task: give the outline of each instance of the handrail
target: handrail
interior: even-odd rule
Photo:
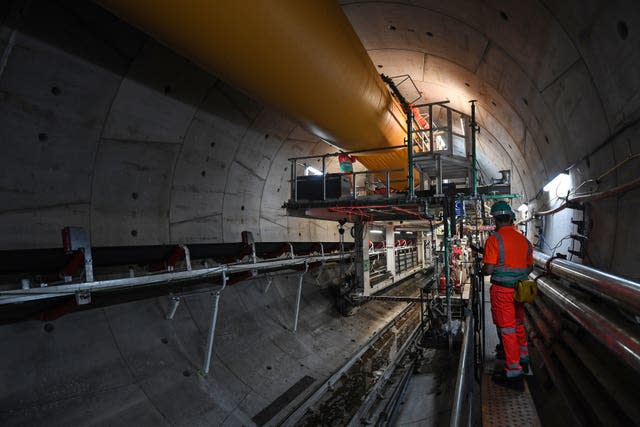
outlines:
[[[157,285],[187,281],[210,279],[224,274],[229,275],[243,272],[295,267],[301,265],[330,261],[340,261],[345,254],[351,256],[352,252],[347,252],[343,254],[301,256],[256,262],[225,264],[214,267],[181,271],[175,271],[158,274],[152,274],[143,276],[131,277],[72,284],[51,286],[39,288],[20,289],[0,291],[0,305],[55,298],[63,296],[69,296],[79,293],[83,293],[133,287]]]
[[[330,153],[322,155],[315,155],[299,157],[289,158],[286,160],[290,161],[299,160],[314,159],[312,158],[334,157],[338,156],[342,154],[356,154],[373,152],[394,150],[398,149],[407,148],[406,144],[398,145],[386,147],[366,149],[353,151],[343,151],[334,153]]]
[[[454,401],[451,413],[450,423],[450,427],[459,427],[462,422],[463,402],[470,391],[470,383],[473,379],[471,363],[474,359],[471,354],[473,350],[473,341],[474,321],[472,311],[466,307],[465,326],[465,330],[459,359],[457,379],[454,394]],[[472,417],[472,411],[467,412],[467,417]],[[469,405],[472,405],[470,398]]]

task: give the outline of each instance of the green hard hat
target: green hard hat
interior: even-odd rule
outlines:
[[[503,201],[499,201],[495,203],[494,203],[492,207],[491,208],[491,215],[495,217],[495,216],[502,215],[508,215],[515,216],[515,214],[512,210],[510,205],[507,202]]]

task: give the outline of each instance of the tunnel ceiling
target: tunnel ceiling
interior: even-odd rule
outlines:
[[[257,239],[265,241],[338,239],[334,225],[288,217],[282,206],[289,196],[290,158],[334,150],[283,112],[198,67],[185,52],[171,49],[94,3],[77,0],[18,0],[0,5],[0,47],[4,50],[0,64],[0,140],[4,154],[0,160],[0,228],[2,249],[53,247],[60,245],[59,229],[70,224],[90,229],[94,244],[104,246],[237,241],[242,230],[253,230]],[[639,39],[636,30],[640,12],[633,2],[534,1],[518,2],[344,1],[335,6],[346,25],[350,23],[365,49],[360,51],[375,78],[378,71],[390,75],[410,74],[427,101],[450,100],[453,107],[469,113],[469,99],[478,99],[479,161],[485,177],[496,176],[499,169],[513,169],[513,190],[532,198],[549,179],[608,141],[613,141],[590,159],[591,169],[584,169],[583,180],[606,170],[632,151],[640,108]],[[299,50],[310,56],[318,53],[304,44]],[[311,75],[305,75],[304,83],[313,90]],[[295,20],[296,36],[306,28]],[[259,80],[265,75],[257,68],[251,70]]]
[[[461,1],[340,1],[343,9],[379,71],[391,76],[410,74],[427,102],[449,99],[454,108],[468,112],[470,99],[478,99],[480,132],[479,146],[481,166],[491,174],[501,167],[515,170],[513,178],[517,188],[521,182],[528,198],[534,197],[539,189],[558,172],[591,152],[617,130],[629,122],[640,105],[640,94],[630,88],[637,87],[640,78],[634,65],[640,60],[639,40],[628,22],[638,22],[638,8],[619,2],[586,2],[576,1],[475,2]]]

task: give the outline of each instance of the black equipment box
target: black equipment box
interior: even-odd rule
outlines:
[[[323,175],[309,175],[307,176],[301,176],[297,177],[297,200],[323,200]],[[351,182],[348,175],[336,173],[326,175],[326,199],[338,199],[342,197],[348,197],[350,193]]]

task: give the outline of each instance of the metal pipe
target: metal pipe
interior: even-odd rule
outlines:
[[[452,342],[451,325],[452,321],[451,310],[451,288],[450,277],[449,242],[449,223],[448,212],[449,206],[448,199],[445,198],[443,217],[443,221],[445,229],[444,234],[445,241],[444,248],[444,256],[445,280],[446,286],[445,286],[447,310],[448,332],[449,353],[452,351]]]
[[[539,278],[537,281],[540,291],[567,313],[570,317],[584,328],[597,340],[618,356],[635,371],[640,372],[640,341],[637,332],[622,324],[614,319],[607,318],[585,303],[574,296],[567,294],[563,288],[547,278]]]
[[[450,427],[458,427],[462,425],[462,412],[464,403],[463,400],[466,395],[468,390],[469,372],[469,365],[472,360],[471,353],[473,347],[472,343],[472,339],[474,331],[474,326],[473,317],[470,310],[466,308],[466,326],[463,339],[463,344],[460,351],[460,356],[458,366],[458,372],[454,394],[454,400],[451,412]],[[471,410],[467,415],[469,417],[473,416]]]
[[[296,160],[291,160],[291,198],[295,201],[297,201],[297,175],[296,170],[297,166],[296,164]]]
[[[192,268],[190,253],[189,248],[185,245],[183,244],[179,245],[182,249],[183,249],[185,258],[186,269],[190,271]]]
[[[601,385],[607,393],[620,407],[627,416],[633,420],[640,420],[640,408],[637,401],[637,396],[628,393],[629,390],[634,390],[636,384],[625,384],[614,375],[612,375],[610,367],[595,356],[593,352],[587,346],[583,344],[570,333],[564,331],[561,335],[564,342],[568,345]]]
[[[624,413],[631,419],[640,420],[640,407],[638,407],[635,397],[628,394],[626,390],[632,390],[634,386],[627,376],[626,382],[616,375],[612,375],[611,370],[607,365],[606,362],[602,362],[589,347],[574,337],[574,335],[566,331],[561,331],[561,326],[557,317],[553,315],[549,307],[542,303],[541,298],[536,298],[535,306],[543,315],[543,319],[536,320],[536,315],[532,316],[534,321],[539,325],[542,324],[549,325],[544,327],[550,330],[545,332],[543,328],[539,328],[548,342],[555,342],[558,335],[584,364],[596,380],[600,383],[607,393],[612,399],[616,401]],[[535,313],[531,312],[535,305],[527,304],[525,308],[530,316]]]
[[[476,142],[476,134],[477,126],[475,118],[475,106],[476,100],[470,101],[471,105],[471,132],[472,154],[472,184],[473,192],[472,194],[474,198],[477,197],[477,165]]]
[[[564,378],[560,373],[556,365],[553,361],[550,354],[546,349],[547,347],[545,343],[541,338],[533,337],[532,340],[535,347],[538,351],[543,360],[544,365],[551,379],[560,393],[568,407],[571,415],[577,426],[585,426],[590,425],[589,421],[584,413],[583,409],[579,407],[574,398],[575,394],[573,390],[569,386]]]
[[[297,330],[299,316],[299,312],[302,292],[302,287],[304,275],[308,270],[308,264],[306,264],[305,267],[305,272],[300,274],[299,276],[299,280],[297,292],[296,303],[294,323],[293,328],[293,329],[294,334]]]
[[[221,289],[217,290],[214,294],[214,304],[212,312],[207,345],[207,352],[205,358],[205,362],[203,371],[205,375],[209,373],[212,353],[213,349],[213,344],[217,320],[218,313],[219,309],[219,301],[221,292],[225,289],[228,279],[226,274],[223,270],[222,280],[223,280]]]
[[[323,174],[322,181],[322,186],[323,196],[322,200],[326,200],[326,155],[322,156],[322,176]]]
[[[390,175],[389,171],[386,171],[386,197],[389,198],[391,197],[390,186]]]
[[[208,280],[215,276],[219,276],[224,272],[231,274],[254,270],[263,270],[292,268],[301,264],[328,261],[343,261],[345,256],[351,256],[352,252],[344,252],[343,248],[344,244],[342,240],[340,253],[332,255],[299,257],[264,261],[253,263],[230,264],[187,271],[178,271],[134,277],[130,277],[84,283],[51,286],[40,288],[19,289],[0,291],[0,305],[55,298],[73,295],[77,292],[107,291],[121,288],[158,285],[169,283],[200,280]]]
[[[437,173],[436,190],[436,194],[439,195],[443,194],[443,176],[442,163],[441,156],[440,154],[436,154],[436,167]]]
[[[574,397],[578,392],[588,404],[588,406],[598,418],[602,425],[606,425],[612,423],[615,425],[624,425],[619,416],[606,405],[600,396],[600,392],[594,382],[584,373],[584,369],[580,367],[575,356],[572,356],[560,342],[556,341],[550,333],[549,329],[544,320],[537,316],[532,317],[535,326],[541,333],[547,345],[547,348],[552,350],[559,360],[565,372],[571,379],[575,386]]]
[[[407,145],[403,144],[399,145],[377,148],[367,148],[359,150],[349,151],[342,150],[338,152],[324,154],[323,157],[336,157],[345,154],[351,155],[354,154],[377,154],[381,152],[388,151],[398,150],[402,149],[406,149]],[[321,156],[315,155],[309,155],[307,156],[302,156],[293,158],[289,158],[286,160],[299,160],[297,161],[312,159],[316,159]],[[401,168],[393,171],[401,171],[404,169]],[[383,170],[389,170],[389,168],[384,168]],[[367,169],[371,172],[373,170]]]
[[[414,189],[415,183],[414,184],[413,146],[413,115],[411,109],[407,108],[406,114],[407,114],[407,139],[408,179],[408,198],[412,201],[415,197]]]
[[[569,207],[573,204],[595,201],[618,195],[636,188],[640,186],[640,177],[634,180],[608,190],[596,193],[573,197],[569,199],[557,207],[544,211],[536,212],[533,216],[545,216],[557,213]]]
[[[593,268],[559,258],[555,258],[548,264],[549,272],[560,277],[573,281],[580,287],[607,300],[623,306],[635,313],[640,312],[640,283],[636,282]],[[538,251],[534,251],[534,259],[536,264],[542,268],[546,269],[550,256]]]
[[[174,296],[170,297],[171,302],[171,306],[169,312],[166,317],[167,320],[172,320],[181,301],[180,297]]]

